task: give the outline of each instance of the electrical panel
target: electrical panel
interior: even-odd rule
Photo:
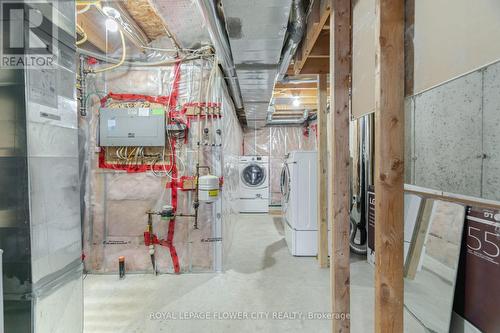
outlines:
[[[103,108],[99,110],[100,118],[100,146],[106,147],[115,146],[128,146],[151,147],[156,146],[161,147],[165,146],[165,135],[166,131],[165,124],[165,110],[162,108],[150,108],[139,107],[135,108]]]

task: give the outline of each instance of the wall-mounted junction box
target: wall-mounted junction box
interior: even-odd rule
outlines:
[[[100,146],[165,146],[165,110],[162,108],[102,108],[100,111]]]

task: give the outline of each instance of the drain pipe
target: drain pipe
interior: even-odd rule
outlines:
[[[219,53],[219,57],[222,61],[222,65],[226,79],[227,78],[230,91],[236,108],[239,109],[243,109],[243,102],[235,67],[226,31],[225,24],[218,14],[218,12],[216,0],[197,0],[200,11],[206,24],[211,38],[215,45],[215,49]]]
[[[302,0],[293,0],[292,7],[292,24],[290,28],[290,33],[288,38],[279,63],[278,66],[278,71],[275,82],[281,82],[285,76],[292,59],[301,41],[305,31],[306,19],[305,12],[303,8]]]

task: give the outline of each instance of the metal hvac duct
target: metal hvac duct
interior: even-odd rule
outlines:
[[[304,110],[303,117],[296,119],[272,119],[272,114],[269,115],[266,125],[268,126],[272,126],[281,125],[281,126],[288,125],[301,125],[306,121],[308,120],[309,116],[309,110]]]
[[[269,104],[271,99],[278,66],[286,38],[288,24],[290,20],[292,0],[254,0],[250,1],[232,0],[221,0],[231,49],[241,91],[245,112],[247,128],[259,128],[265,126],[266,122]]]
[[[287,71],[292,59],[295,54],[299,44],[301,42],[305,29],[305,23],[306,19],[304,10],[302,0],[293,0],[292,5],[292,24],[289,30],[289,35],[285,44],[278,66],[278,72],[276,76],[274,84],[278,82],[289,83],[298,83],[317,82],[317,80],[313,78],[294,78],[292,79],[286,76]],[[295,125],[304,123],[308,117],[308,111],[306,110],[302,119],[286,119],[272,120],[272,114],[270,114],[266,125]]]
[[[306,75],[294,76],[286,75],[279,81],[280,83],[289,84],[297,84],[312,83],[316,83],[318,82],[317,77],[317,75]]]
[[[237,75],[228,38],[226,32],[225,24],[218,14],[217,5],[215,0],[199,0],[197,1],[203,17],[209,31],[210,36],[214,44],[218,54],[222,62],[222,65],[226,79],[228,80],[229,86],[233,100],[237,109],[243,109],[243,102]]]
[[[292,24],[289,30],[289,35],[278,66],[278,72],[276,78],[276,82],[281,82],[285,76],[292,59],[304,34],[305,28],[305,23],[306,19],[305,14],[303,7],[302,0],[293,0],[292,7],[293,12],[292,13]]]

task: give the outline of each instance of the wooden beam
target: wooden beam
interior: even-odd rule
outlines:
[[[297,51],[297,56],[296,56],[293,70],[296,75],[306,73],[315,74],[328,73],[326,72],[321,72],[311,73],[310,71],[304,72],[303,70],[308,60],[310,54],[318,39],[318,38],[322,31],[324,26],[328,20],[331,10],[330,0],[318,0],[313,3],[311,11],[307,19],[305,35],[300,47]]]
[[[312,57],[308,58],[301,70],[301,74],[328,74],[329,72],[329,59],[327,58],[310,58]]]
[[[329,128],[332,132],[330,146],[330,161],[328,178],[329,190],[331,194],[329,201],[329,218],[332,222],[331,238],[332,242],[331,260],[330,269],[331,274],[332,312],[339,314],[350,314],[350,249],[349,242],[350,220],[349,214],[350,206],[350,193],[349,185],[350,181],[349,126],[350,117],[349,113],[351,62],[351,0],[330,0],[332,10],[330,20],[330,49],[331,117],[332,123]],[[332,325],[333,332],[350,332],[350,326],[349,315],[344,318],[334,318]]]
[[[320,34],[318,38],[309,55],[309,58],[329,58],[329,39],[330,39],[329,35],[329,31],[325,31],[323,30]]]
[[[418,267],[422,253],[430,221],[433,205],[434,199],[429,199],[423,198],[421,203],[417,220],[413,231],[412,238],[408,252],[407,259],[405,265],[405,269],[404,274],[406,278],[413,280],[415,277]]]
[[[318,76],[319,87],[318,92],[317,130],[318,144],[317,142],[318,160],[318,170],[317,174],[318,178],[317,188],[318,194],[318,211],[317,215],[318,221],[318,261],[321,268],[324,268],[328,267],[328,180],[327,134],[327,76],[324,74]]]
[[[376,15],[375,28],[376,51],[375,92],[375,202],[375,217],[376,221],[375,238],[375,332],[380,333],[403,332],[403,273],[404,205],[403,189],[404,181],[404,10],[404,0],[377,0],[375,11]]]

